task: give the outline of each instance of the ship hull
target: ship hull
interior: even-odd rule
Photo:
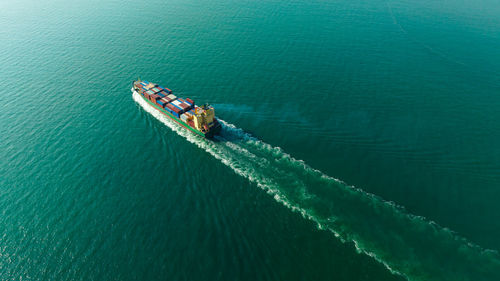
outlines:
[[[210,139],[219,134],[221,130],[221,126],[217,121],[217,125],[208,132],[205,133],[198,130],[190,126],[182,120],[173,115],[148,99],[146,98],[140,93],[133,88],[132,87],[131,91],[136,94],[150,105],[156,110],[165,116],[177,123],[184,128],[193,133],[202,137],[204,137]]]

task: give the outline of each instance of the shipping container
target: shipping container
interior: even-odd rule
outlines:
[[[160,87],[162,90],[169,94],[172,94],[172,91],[169,89],[164,87]]]
[[[182,120],[186,122],[187,122],[188,116],[184,113],[180,115],[181,120]]]
[[[178,110],[181,111],[183,110],[183,108],[176,104],[175,105],[175,101],[170,103],[168,103]]]
[[[180,113],[178,109],[174,107],[170,104],[166,104],[165,109],[173,115],[177,117],[179,117]]]
[[[179,109],[177,109],[170,103],[166,105],[166,108],[170,109],[172,111],[177,110]]]
[[[188,108],[186,107],[190,107],[186,104],[188,103],[185,103],[184,99],[180,98],[177,99],[178,103],[175,104],[185,110]]]
[[[150,103],[154,103],[157,110],[176,120],[185,126],[192,126],[191,130],[196,133],[209,138],[220,130],[220,125],[213,121],[214,117],[213,110],[207,110],[207,113],[205,117],[198,115],[205,110],[196,111],[195,108],[198,108],[193,100],[189,98],[180,98],[173,94],[171,90],[162,86],[146,81],[139,82],[135,81],[133,83],[133,88]],[[218,124],[218,128],[213,127]],[[205,130],[201,130],[200,128],[205,128]]]

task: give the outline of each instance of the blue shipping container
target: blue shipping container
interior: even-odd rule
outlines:
[[[182,111],[184,109],[178,106],[173,103],[170,103],[177,108]]]

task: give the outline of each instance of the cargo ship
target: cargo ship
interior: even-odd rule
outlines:
[[[215,115],[214,108],[207,104],[199,106],[190,98],[181,98],[174,95],[172,90],[154,83],[139,80],[133,81],[132,92],[136,93],[147,102],[155,109],[191,132],[206,138],[212,138],[221,132],[221,126]]]

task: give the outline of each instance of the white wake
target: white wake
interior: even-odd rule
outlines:
[[[411,280],[483,280],[481,277],[500,277],[500,258],[497,252],[481,249],[450,231],[422,217],[409,214],[403,208],[329,176],[307,165],[304,161],[295,159],[278,147],[274,147],[252,136],[233,125],[221,120],[222,130],[221,135],[216,137],[216,141],[207,140],[191,133],[160,113],[146,102],[138,93],[134,92],[133,99],[148,112],[178,134],[213,156],[238,174],[248,179],[289,209],[316,223],[318,228],[330,231],[343,242],[352,242],[358,252],[369,255],[387,267],[392,273],[401,275]],[[443,258],[439,252],[447,253]]]

